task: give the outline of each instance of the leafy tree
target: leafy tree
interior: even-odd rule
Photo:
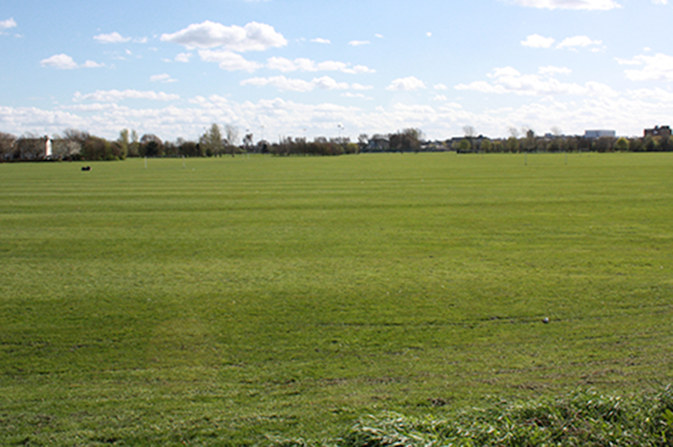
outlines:
[[[611,152],[613,151],[615,139],[611,137],[600,137],[593,142],[593,149],[598,152]]]
[[[129,149],[128,156],[131,157],[136,157],[140,156],[140,145],[138,135],[136,131],[132,129],[131,134],[131,141],[129,145]]]
[[[615,143],[614,148],[616,151],[623,152],[629,151],[630,146],[629,142],[626,138],[622,137],[620,137]]]
[[[129,129],[124,129],[120,131],[120,134],[118,139],[118,143],[120,148],[120,159],[125,159],[129,152],[129,143],[130,145],[129,136]]]
[[[519,140],[516,136],[512,135],[507,139],[506,146],[508,152],[513,153],[519,152],[520,148],[520,145]]]
[[[472,151],[472,145],[471,141],[467,138],[463,138],[458,144],[457,151],[459,153],[468,153]]]
[[[153,134],[144,134],[140,140],[140,144],[139,151],[141,156],[150,157],[158,157],[164,155],[164,149],[162,140],[157,136]]]
[[[644,147],[645,151],[652,152],[661,150],[660,149],[660,142],[658,137],[648,136],[647,136],[644,141]]]
[[[199,146],[203,154],[209,157],[222,154],[224,151],[224,145],[222,135],[219,127],[217,124],[213,123],[210,128],[202,135],[199,141]]]
[[[422,132],[418,129],[408,128],[393,134],[389,135],[390,147],[392,150],[403,151],[407,150],[416,151],[420,151],[420,144],[422,136]]]

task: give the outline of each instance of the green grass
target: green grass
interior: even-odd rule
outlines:
[[[500,399],[524,399],[591,387],[606,392],[637,393],[658,388],[673,380],[673,175],[672,154],[471,155],[437,154],[394,154],[320,158],[241,157],[204,160],[157,160],[96,163],[88,174],[76,163],[0,164],[0,444],[22,443],[59,445],[262,444],[278,438],[335,439],[363,415],[391,410],[419,418]]]

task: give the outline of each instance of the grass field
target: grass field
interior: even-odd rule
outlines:
[[[390,410],[412,416],[432,415],[500,399],[524,399],[586,388],[635,394],[673,382],[673,154],[468,155],[442,154],[392,154],[315,158],[240,157],[215,159],[161,160],[92,163],[92,172],[81,172],[77,163],[0,164],[0,444],[40,445],[145,444],[234,445],[264,443],[283,438],[334,440],[364,415]]]

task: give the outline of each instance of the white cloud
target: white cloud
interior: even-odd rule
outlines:
[[[113,32],[106,34],[100,34],[93,37],[93,39],[101,43],[108,43],[106,44],[115,43],[123,43],[131,41],[131,37],[124,37],[117,32]]]
[[[592,47],[596,48],[600,48],[602,45],[602,41],[598,40],[593,40],[587,36],[581,35],[566,38],[558,44],[556,48],[561,49],[572,49]]]
[[[188,48],[208,48],[223,47],[229,50],[241,52],[250,51],[259,51],[287,45],[287,40],[270,25],[254,22],[249,23],[242,27],[236,25],[228,26],[210,21],[205,21],[198,24],[191,24],[186,28],[171,34],[163,34],[160,39],[162,41],[180,44]]]
[[[153,82],[170,83],[177,82],[177,80],[171,77],[169,74],[164,73],[162,74],[153,75],[150,77],[150,81]]]
[[[673,56],[658,53],[652,56],[646,55],[639,55],[630,60],[617,59],[617,61],[622,65],[640,66],[640,69],[629,69],[625,72],[628,79],[635,81],[673,81]]]
[[[392,91],[412,91],[426,88],[425,83],[419,79],[413,76],[408,77],[393,80],[389,86],[385,89]]]
[[[88,60],[83,64],[81,66],[76,63],[71,56],[61,53],[62,54],[57,54],[45,59],[40,62],[43,67],[49,67],[64,70],[70,70],[80,68],[99,68],[104,67],[104,64],[100,63],[90,60]]]
[[[71,56],[61,53],[62,54],[57,54],[45,59],[40,62],[42,66],[65,70],[69,70],[77,68],[78,66]]]
[[[353,90],[358,90],[362,91],[365,90],[369,90],[373,89],[373,86],[369,85],[365,85],[357,83],[354,83],[350,85]]]
[[[554,43],[556,39],[549,37],[545,37],[538,34],[533,34],[528,36],[525,40],[521,41],[521,45],[528,47],[535,48],[550,48]]]
[[[571,69],[567,67],[551,66],[552,65],[549,66],[539,67],[538,72],[542,75],[551,75],[558,74],[567,75],[572,73]]]
[[[188,63],[191,57],[192,57],[192,53],[186,53],[182,52],[184,53],[179,53],[179,54],[175,56],[175,62],[186,63]]]
[[[367,40],[353,40],[348,43],[350,46],[354,46],[354,47],[367,45],[371,44],[371,42]]]
[[[537,74],[524,74],[511,67],[495,68],[487,77],[491,79],[490,81],[477,81],[465,84],[459,84],[454,87],[458,90],[497,94],[511,94],[527,96],[547,96],[566,95],[592,97],[614,97],[617,93],[607,85],[596,82],[589,82],[582,84],[562,82],[552,76],[556,74],[568,74],[569,70],[563,67],[541,67]]]
[[[3,30],[10,29],[18,26],[16,22],[13,18],[11,18],[1,21],[0,21],[0,30]]]
[[[299,58],[292,60],[280,57],[273,57],[268,59],[267,64],[268,68],[284,72],[303,71],[309,72],[326,71],[337,71],[349,74],[373,73],[376,71],[366,66],[360,65],[352,66],[352,64],[343,62],[333,61],[316,62],[306,58]]]
[[[226,71],[245,71],[252,72],[262,67],[262,65],[256,62],[247,60],[239,54],[230,51],[222,50],[199,50],[198,53],[202,60],[208,62],[213,62],[218,63],[220,68]]]
[[[104,64],[96,62],[91,60],[87,60],[82,66],[84,68],[101,68],[105,66]]]
[[[357,84],[350,85],[344,82],[339,82],[328,76],[315,78],[310,81],[282,76],[274,76],[272,77],[259,77],[251,78],[241,81],[240,85],[245,86],[256,86],[258,87],[271,86],[283,91],[308,92],[318,89],[329,90],[365,90],[370,88]]]
[[[437,84],[436,84],[432,87],[436,90],[440,91],[444,91],[448,90],[448,88],[445,84],[441,83]]]
[[[346,92],[341,94],[342,97],[357,99],[360,99],[371,100],[374,98],[365,95],[361,93]]]
[[[652,3],[658,5],[666,5],[668,4],[668,0],[652,0]]]
[[[107,103],[113,103],[128,99],[134,99],[158,101],[172,101],[177,100],[181,97],[176,94],[168,94],[164,92],[146,91],[142,91],[129,89],[125,90],[114,90],[98,90],[92,93],[84,94],[76,92],[74,96],[74,101],[85,101],[83,100]]]
[[[331,42],[329,39],[319,38],[310,39],[312,40],[310,41],[314,43],[325,44],[331,44]]]
[[[382,39],[385,37],[382,34],[378,33],[376,33],[375,36],[377,38]]]
[[[618,8],[622,8],[620,4],[613,0],[514,0],[515,3],[521,6],[534,8],[555,10],[556,9],[581,10],[610,10]]]
[[[346,90],[350,88],[348,83],[335,81],[334,79],[328,76],[324,76],[322,77],[313,79],[312,83],[318,88],[326,90]]]

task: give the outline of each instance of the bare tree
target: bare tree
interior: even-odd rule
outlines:
[[[234,156],[235,154],[237,144],[238,140],[239,131],[237,127],[232,125],[228,124],[225,127],[225,138],[226,148],[227,152]]]
[[[474,127],[470,125],[467,125],[463,126],[463,131],[466,138],[471,139],[475,137],[476,137],[476,131]]]
[[[6,133],[0,132],[0,162],[6,160],[10,160],[14,158],[16,136]]]

